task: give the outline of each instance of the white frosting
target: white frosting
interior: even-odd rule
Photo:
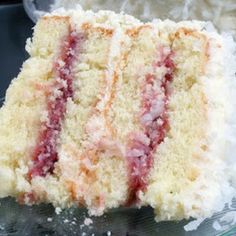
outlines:
[[[112,91],[112,87],[114,79],[115,73],[117,71],[118,65],[117,59],[121,58],[120,57],[121,51],[120,43],[121,44],[122,39],[124,36],[124,34],[119,24],[114,31],[111,41],[109,53],[107,63],[107,68],[105,77],[106,77],[107,86],[106,87],[103,96],[104,96],[98,104],[97,107],[100,111],[104,110],[106,105],[109,100],[111,96]]]
[[[111,11],[107,11],[101,10],[97,12],[96,13],[90,10],[86,11],[82,10],[81,6],[77,4],[73,10],[72,9],[66,10],[66,9],[62,7],[57,9],[51,13],[48,13],[43,16],[48,17],[53,15],[58,16],[70,16],[72,20],[72,24],[73,23],[77,25],[80,25],[85,22],[93,24],[94,27],[102,27],[110,29],[119,27],[122,23],[122,28],[124,29],[129,28],[135,25],[141,25],[142,23],[137,19],[132,16],[124,14],[125,13],[116,14],[115,12]]]
[[[222,210],[225,203],[230,202],[234,196],[236,196],[235,190],[227,180],[232,180],[232,177],[236,175],[235,167],[236,167],[234,154],[236,146],[235,140],[236,134],[235,116],[236,106],[235,100],[236,96],[236,83],[235,79],[236,67],[236,47],[235,43],[230,35],[226,35],[220,36],[216,33],[212,32],[208,32],[210,39],[210,49],[209,47],[210,59],[206,71],[206,76],[209,78],[204,78],[203,82],[205,86],[207,98],[210,105],[208,112],[209,120],[210,120],[207,132],[211,143],[209,155],[209,159],[219,159],[218,174],[218,180],[221,185],[220,191],[222,195],[215,204],[215,209]]]
[[[235,23],[236,17],[235,13],[236,9],[236,5],[234,0],[221,1],[209,0],[204,0],[194,1],[190,0],[174,1],[151,0],[147,1],[138,0],[134,1],[130,0],[115,1],[111,0],[106,0],[102,1],[98,0],[55,0],[53,5],[51,6],[51,10],[54,10],[60,7],[64,7],[66,9],[73,9],[80,4],[85,9],[91,9],[97,11],[100,9],[106,9],[113,10],[117,12],[125,12],[129,14],[137,17],[142,20],[146,20],[150,21],[157,17],[162,19],[167,18],[173,19],[177,21],[183,20],[196,19],[207,21],[210,20],[214,23],[219,30],[224,31],[228,31],[232,32],[236,37],[236,28]]]
[[[205,95],[207,96],[208,108],[208,116],[207,137],[209,141],[209,150],[206,157],[206,160],[210,160],[207,165],[201,167],[206,169],[206,171],[202,181],[206,183],[208,188],[206,198],[205,212],[208,212],[210,218],[214,212],[221,212],[227,203],[231,203],[232,199],[236,196],[235,186],[236,166],[235,160],[236,138],[236,119],[235,115],[236,109],[236,83],[235,79],[236,65],[236,56],[235,58],[236,47],[235,43],[230,35],[225,35],[221,36],[216,33],[211,25],[206,23],[207,35],[210,41],[209,48],[209,60],[206,66],[206,70],[205,75],[200,78],[205,90]],[[185,226],[185,230],[195,230],[199,224],[199,220],[191,222]],[[215,223],[213,227],[218,229],[219,224]]]

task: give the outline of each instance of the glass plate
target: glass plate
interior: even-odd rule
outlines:
[[[57,215],[53,206],[46,204],[30,207],[17,204],[14,199],[6,198],[1,201],[0,214],[0,235],[23,236],[29,235],[30,236],[53,235],[57,236],[68,235],[110,236],[157,236],[200,236],[218,236],[236,236],[236,227],[230,226],[226,223],[222,223],[222,230],[217,232],[212,226],[213,222],[221,217],[226,211],[215,215],[213,218],[205,220],[196,231],[186,232],[183,227],[188,221],[174,222],[167,222],[155,223],[153,211],[150,207],[145,207],[140,209],[130,208],[121,208],[112,210],[100,217],[89,217],[85,209],[81,208],[73,208],[65,210]],[[85,225],[86,220],[90,219],[93,221],[90,225]]]
[[[209,236],[213,235],[236,236],[236,222],[230,221],[230,216],[227,221],[223,221],[222,217],[225,213],[232,214],[236,213],[236,201],[231,208],[227,208],[210,219],[206,219],[195,231],[186,232],[183,227],[190,221],[184,220],[180,222],[167,222],[155,223],[153,211],[150,207],[144,207],[140,209],[130,208],[121,208],[112,210],[100,217],[89,217],[85,209],[81,208],[73,208],[62,211],[60,214],[56,214],[52,205],[44,204],[30,207],[20,205],[12,198],[0,199],[0,236],[6,235],[15,236],[59,235],[84,235],[94,235],[98,236],[102,235],[133,236],[179,236],[183,235],[190,236]],[[12,79],[16,76],[23,61],[26,59],[27,55],[24,50],[26,38],[32,34],[32,23],[26,16],[21,4],[10,6],[0,6],[0,30],[5,33],[0,35],[0,59],[1,63],[0,70],[0,107],[3,101],[6,89]],[[121,2],[116,2],[112,5],[107,1],[95,1],[94,7],[104,4],[109,8],[115,10],[120,6]],[[162,17],[167,18],[172,18],[167,13],[174,9],[164,1],[158,6],[164,10]],[[123,10],[127,9],[128,12],[138,16],[137,12],[132,13],[127,4],[134,1],[126,1],[126,6],[123,5]],[[44,7],[37,10],[44,10],[48,9],[49,1],[44,0]],[[147,20],[151,13],[147,15],[139,13],[142,19]],[[83,1],[89,8],[90,1]],[[31,0],[29,4],[33,4],[37,2]],[[218,229],[221,224],[221,230],[215,230],[214,228]],[[36,4],[36,7],[41,6]]]

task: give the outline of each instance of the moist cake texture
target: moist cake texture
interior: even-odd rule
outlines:
[[[100,215],[109,209],[121,206],[153,206],[157,221],[189,219],[191,217],[199,219],[210,217],[216,212],[222,210],[226,203],[230,203],[235,193],[230,177],[234,175],[228,164],[227,147],[228,143],[227,132],[230,128],[229,120],[235,110],[231,99],[235,90],[235,44],[229,36],[218,35],[208,22],[186,21],[176,23],[169,20],[144,23],[130,16],[107,11],[96,12],[77,10],[68,11],[60,10],[41,18],[35,27],[33,37],[27,41],[26,48],[30,55],[17,78],[13,80],[7,91],[5,102],[0,111],[0,197],[14,196],[20,203],[31,204],[46,202],[65,208],[75,205],[87,207],[90,214]]]

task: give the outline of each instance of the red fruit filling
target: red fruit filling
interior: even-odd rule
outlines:
[[[84,35],[73,32],[70,32],[63,44],[60,55],[54,66],[55,82],[51,89],[51,93],[48,99],[47,106],[47,112],[48,114],[46,122],[42,123],[40,132],[37,144],[34,150],[33,157],[33,164],[29,172],[30,178],[37,176],[45,176],[49,173],[53,172],[55,163],[58,159],[57,146],[57,141],[61,130],[61,126],[66,110],[66,105],[68,98],[73,98],[73,88],[72,83],[73,79],[73,75],[72,71],[73,63],[81,47],[81,45],[84,40]]]
[[[153,73],[147,74],[145,77],[145,83],[142,89],[142,105],[140,117],[140,122],[143,128],[142,131],[130,134],[126,157],[127,156],[129,172],[129,196],[127,205],[131,205],[139,200],[138,196],[140,191],[145,191],[147,186],[147,176],[153,164],[153,156],[158,146],[164,139],[169,126],[167,113],[169,92],[169,86],[173,78],[173,72],[175,67],[173,61],[173,52],[165,48],[161,47],[158,49],[159,55],[158,60],[153,62],[153,71],[157,71],[164,68],[165,70],[163,76],[158,77]]]

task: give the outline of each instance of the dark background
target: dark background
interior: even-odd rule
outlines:
[[[27,38],[31,36],[32,32],[33,22],[29,18],[24,11],[22,4],[15,4],[20,1],[0,1],[0,85],[0,99],[5,96],[5,92],[11,80],[16,77],[19,72],[23,62],[27,58],[28,54],[25,50],[25,43]],[[12,4],[5,5],[6,2],[10,3]]]

